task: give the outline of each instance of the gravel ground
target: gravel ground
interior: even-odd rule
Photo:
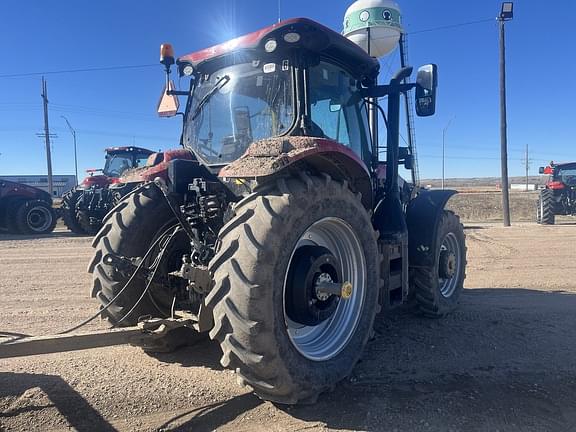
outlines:
[[[375,339],[369,343],[363,361],[357,365],[352,376],[312,407],[283,407],[263,402],[236,384],[234,373],[219,367],[219,346],[207,341],[169,354],[150,356],[135,347],[123,346],[0,361],[0,431],[27,431],[74,430],[87,431],[146,431],[165,430],[192,431],[375,430],[398,431],[576,431],[576,224],[565,223],[549,228],[526,223],[507,229],[494,225],[467,226],[469,274],[460,310],[442,321],[415,317],[407,311],[397,310],[377,319]],[[90,239],[58,231],[51,236],[19,239],[0,235],[0,330],[38,335],[54,333],[79,322],[97,309],[97,304],[87,296],[91,280],[84,270],[91,255]],[[97,321],[90,328],[106,328],[105,322]]]

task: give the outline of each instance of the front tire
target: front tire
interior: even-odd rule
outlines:
[[[548,189],[542,189],[540,193],[537,206],[537,223],[545,225],[552,225],[555,223],[554,204],[554,197],[552,191]]]
[[[104,261],[108,254],[130,258],[143,257],[161,235],[178,224],[175,217],[155,185],[150,184],[123,200],[104,219],[104,224],[93,240],[92,245],[96,251],[87,271],[93,275],[92,297],[96,297],[104,307],[121,291],[128,281],[133,271],[121,271]],[[148,280],[141,272],[122,293],[110,308],[103,313],[114,324],[124,326],[136,325],[140,317],[148,316],[165,318],[170,315],[170,308],[173,298],[169,293],[167,287],[156,281],[152,283],[147,295],[139,300],[146,287]],[[170,243],[162,259],[157,276],[165,281],[169,272],[179,270],[182,255],[191,251],[185,234],[179,233]],[[160,245],[144,264],[147,268],[157,256]]]
[[[78,218],[77,205],[78,202],[85,190],[76,187],[62,195],[61,212],[64,223],[68,229],[74,233],[83,235],[87,234],[86,230],[82,226]]]
[[[16,224],[19,232],[23,234],[47,234],[52,232],[56,226],[57,220],[56,213],[50,204],[40,200],[35,200],[31,201],[27,201],[19,206],[16,212]]]
[[[235,208],[236,216],[221,230],[218,252],[209,265],[216,284],[206,299],[213,311],[215,324],[209,335],[220,342],[223,353],[221,364],[236,371],[241,383],[250,385],[261,399],[287,404],[314,402],[320,393],[330,389],[349,374],[360,357],[371,332],[378,305],[380,255],[369,214],[362,205],[359,194],[355,195],[345,183],[337,183],[327,176],[323,179],[302,174],[301,178],[282,179],[243,200]],[[297,272],[339,283],[350,281],[352,286],[350,297],[331,295],[323,300],[315,297],[308,279]],[[323,267],[323,259],[331,264]]]
[[[452,212],[444,210],[438,225],[436,240],[436,250],[431,252],[433,265],[426,267],[418,267],[411,269],[412,288],[415,292],[417,308],[423,315],[431,317],[443,317],[457,308],[464,284],[466,265],[466,250],[464,230],[459,217]]]

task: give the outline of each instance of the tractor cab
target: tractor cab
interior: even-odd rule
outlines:
[[[349,148],[368,165],[370,160],[371,146],[366,106],[361,93],[363,87],[376,79],[379,68],[378,61],[352,42],[326,27],[307,19],[291,19],[214,47],[180,57],[176,62],[180,76],[191,76],[190,90],[185,92],[164,91],[164,99],[174,98],[179,94],[189,95],[184,115],[183,144],[192,150],[206,165],[226,165],[242,156],[253,142],[276,137],[303,136],[328,139]],[[162,62],[167,65],[174,61],[169,48],[163,45]]]
[[[115,147],[106,149],[106,161],[102,173],[106,176],[112,178],[119,178],[126,170],[145,166],[149,157],[153,152],[147,149],[136,147]]]

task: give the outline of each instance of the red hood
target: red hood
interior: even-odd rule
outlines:
[[[81,184],[83,187],[88,188],[94,186],[100,187],[104,187],[114,183],[116,179],[109,177],[105,175],[92,175],[94,176],[89,176],[84,179]]]
[[[168,150],[163,152],[155,153],[149,157],[147,165],[144,167],[126,171],[118,180],[119,183],[126,183],[148,181],[154,180],[154,178],[159,177],[167,179],[167,171],[169,162],[178,159],[185,159],[190,160],[195,159],[190,151],[183,149],[175,149],[173,150]]]

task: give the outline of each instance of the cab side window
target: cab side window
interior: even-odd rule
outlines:
[[[362,108],[363,100],[355,94],[358,92],[357,81],[343,69],[339,67],[326,62],[322,62],[318,65],[309,69],[309,81],[310,111],[313,124],[313,129],[317,135],[332,139],[350,148],[364,160],[369,161],[370,157],[368,141],[368,132],[366,126],[366,110]]]

